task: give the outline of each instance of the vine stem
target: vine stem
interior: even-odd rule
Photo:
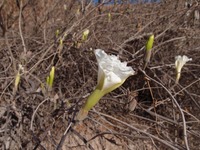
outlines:
[[[163,84],[159,82],[149,76],[145,73],[146,72],[141,69],[139,69],[145,76],[159,85],[163,88],[165,89],[172,99],[176,105],[179,110],[180,111],[183,123],[183,130],[184,142],[187,150],[190,150],[188,143],[187,134],[187,128],[184,114],[180,106],[175,98],[167,88],[163,85],[161,85]]]

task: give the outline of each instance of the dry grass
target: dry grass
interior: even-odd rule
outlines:
[[[146,149],[150,150],[157,149],[186,149],[197,150],[200,146],[199,138],[200,130],[199,121],[200,105],[200,81],[199,77],[200,67],[200,57],[199,53],[200,47],[200,21],[193,18],[194,11],[199,9],[199,5],[194,4],[191,8],[184,8],[183,0],[148,4],[109,6],[88,6],[84,14],[76,12],[80,5],[72,0],[49,0],[44,2],[37,0],[24,0],[19,6],[11,0],[7,0],[1,10],[1,31],[3,35],[0,40],[0,149],[94,149]],[[93,51],[97,48],[104,49],[107,53],[119,55],[120,59],[129,63],[137,73],[131,77],[119,88],[104,97],[89,114],[88,119],[78,123],[74,121],[74,117],[96,84],[97,76],[97,65]],[[151,62],[145,72],[140,69],[143,65],[144,46],[148,37],[153,32],[155,36],[155,42]],[[186,55],[194,60],[184,66],[179,84],[175,86],[175,77],[174,58],[178,55]],[[56,67],[55,81],[52,92],[48,95],[38,91],[42,82],[44,83],[52,66]],[[23,65],[25,70],[22,74],[17,92],[13,94],[14,80],[19,64]],[[85,28],[90,30],[89,39],[84,43],[77,45],[80,41]],[[129,111],[131,100],[137,100],[137,105],[135,111]],[[108,12],[112,14],[112,20],[108,22]],[[59,40],[63,38],[63,46],[59,45]],[[55,33],[58,28],[60,32],[57,38]],[[99,14],[99,7],[101,7],[101,14]],[[190,15],[186,15],[190,11]]]

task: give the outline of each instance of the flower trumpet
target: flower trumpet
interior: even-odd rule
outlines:
[[[117,56],[113,55],[107,55],[104,51],[100,49],[96,49],[94,52],[97,60],[98,66],[98,78],[97,85],[95,89],[88,98],[86,102],[81,109],[78,114],[76,118],[76,119],[80,121],[85,119],[90,109],[95,106],[102,97],[106,94],[114,90],[123,84],[128,77],[134,74],[134,69],[133,71],[132,67],[127,66],[127,62],[121,62]]]
[[[175,60],[176,75],[176,85],[178,83],[181,75],[181,72],[182,68],[186,63],[187,62],[192,60],[192,58],[188,58],[188,57],[184,55],[182,56],[179,55],[175,57],[176,62]]]

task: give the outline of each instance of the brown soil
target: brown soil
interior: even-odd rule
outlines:
[[[109,149],[128,150],[185,149],[198,150],[200,146],[200,78],[199,74],[200,70],[200,36],[200,20],[194,17],[195,11],[200,11],[200,5],[196,2],[189,8],[184,7],[184,0],[169,0],[164,2],[148,4],[104,6],[100,5],[94,6],[90,4],[86,5],[85,12],[79,11],[80,5],[77,1],[71,0],[30,0],[18,1],[8,0],[4,3],[0,3],[0,34],[3,34],[0,38],[0,149],[16,150],[20,149],[35,150],[72,149],[111,150]],[[97,75],[97,65],[93,50],[97,48],[103,49],[109,54],[119,55],[120,59],[127,62],[137,73],[133,76],[129,77],[121,87],[106,95],[89,113],[88,117],[82,122],[75,121],[74,117],[96,85]],[[146,40],[151,34],[155,34],[155,39],[151,61],[146,69],[142,71]],[[185,55],[193,59],[183,67],[179,84],[175,85],[175,78],[176,74],[174,64],[176,55]],[[45,84],[52,66],[55,66],[55,78],[52,91],[47,92]],[[20,71],[20,80],[17,90],[14,86],[15,79],[20,65],[25,69]],[[89,29],[90,31],[87,41],[81,42],[82,34],[85,29]],[[137,100],[137,105],[133,111],[132,107]],[[111,20],[107,19],[109,11],[111,15]],[[63,46],[59,43],[63,37]],[[44,88],[40,87],[44,82]],[[55,31],[59,30],[58,36]]]

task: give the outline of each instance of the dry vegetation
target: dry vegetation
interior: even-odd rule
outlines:
[[[73,0],[24,0],[20,1],[6,0],[0,9],[0,31],[2,35],[0,39],[0,149],[36,149],[40,150],[63,149],[96,149],[115,149],[146,150],[161,149],[186,149],[197,150],[200,146],[200,78],[199,74],[200,70],[200,22],[194,18],[194,10],[200,10],[200,4],[195,3],[189,8],[184,7],[184,0],[169,0],[159,3],[130,5],[100,6],[87,5],[84,13],[78,11],[80,4]],[[104,49],[107,53],[119,55],[121,60],[128,61],[128,65],[133,67],[137,73],[126,81],[121,87],[102,98],[102,99],[89,114],[88,119],[78,123],[74,121],[74,117],[96,84],[97,76],[97,65],[93,50],[97,48]],[[144,72],[139,69],[143,67],[144,46],[148,37],[152,32],[155,36],[155,40],[151,62]],[[174,58],[178,55],[186,55],[194,60],[184,66],[179,84],[175,86],[175,75]],[[52,66],[56,67],[55,80],[52,92],[48,95],[39,91],[41,84],[45,82]],[[13,92],[15,77],[20,63],[25,68],[21,74],[21,78],[18,90]],[[85,29],[91,30],[87,42],[78,44]],[[135,110],[131,111],[132,100],[138,100]],[[63,46],[59,44],[60,39],[63,39]],[[55,33],[56,29],[60,31],[57,37]],[[109,11],[112,17],[108,22]]]

